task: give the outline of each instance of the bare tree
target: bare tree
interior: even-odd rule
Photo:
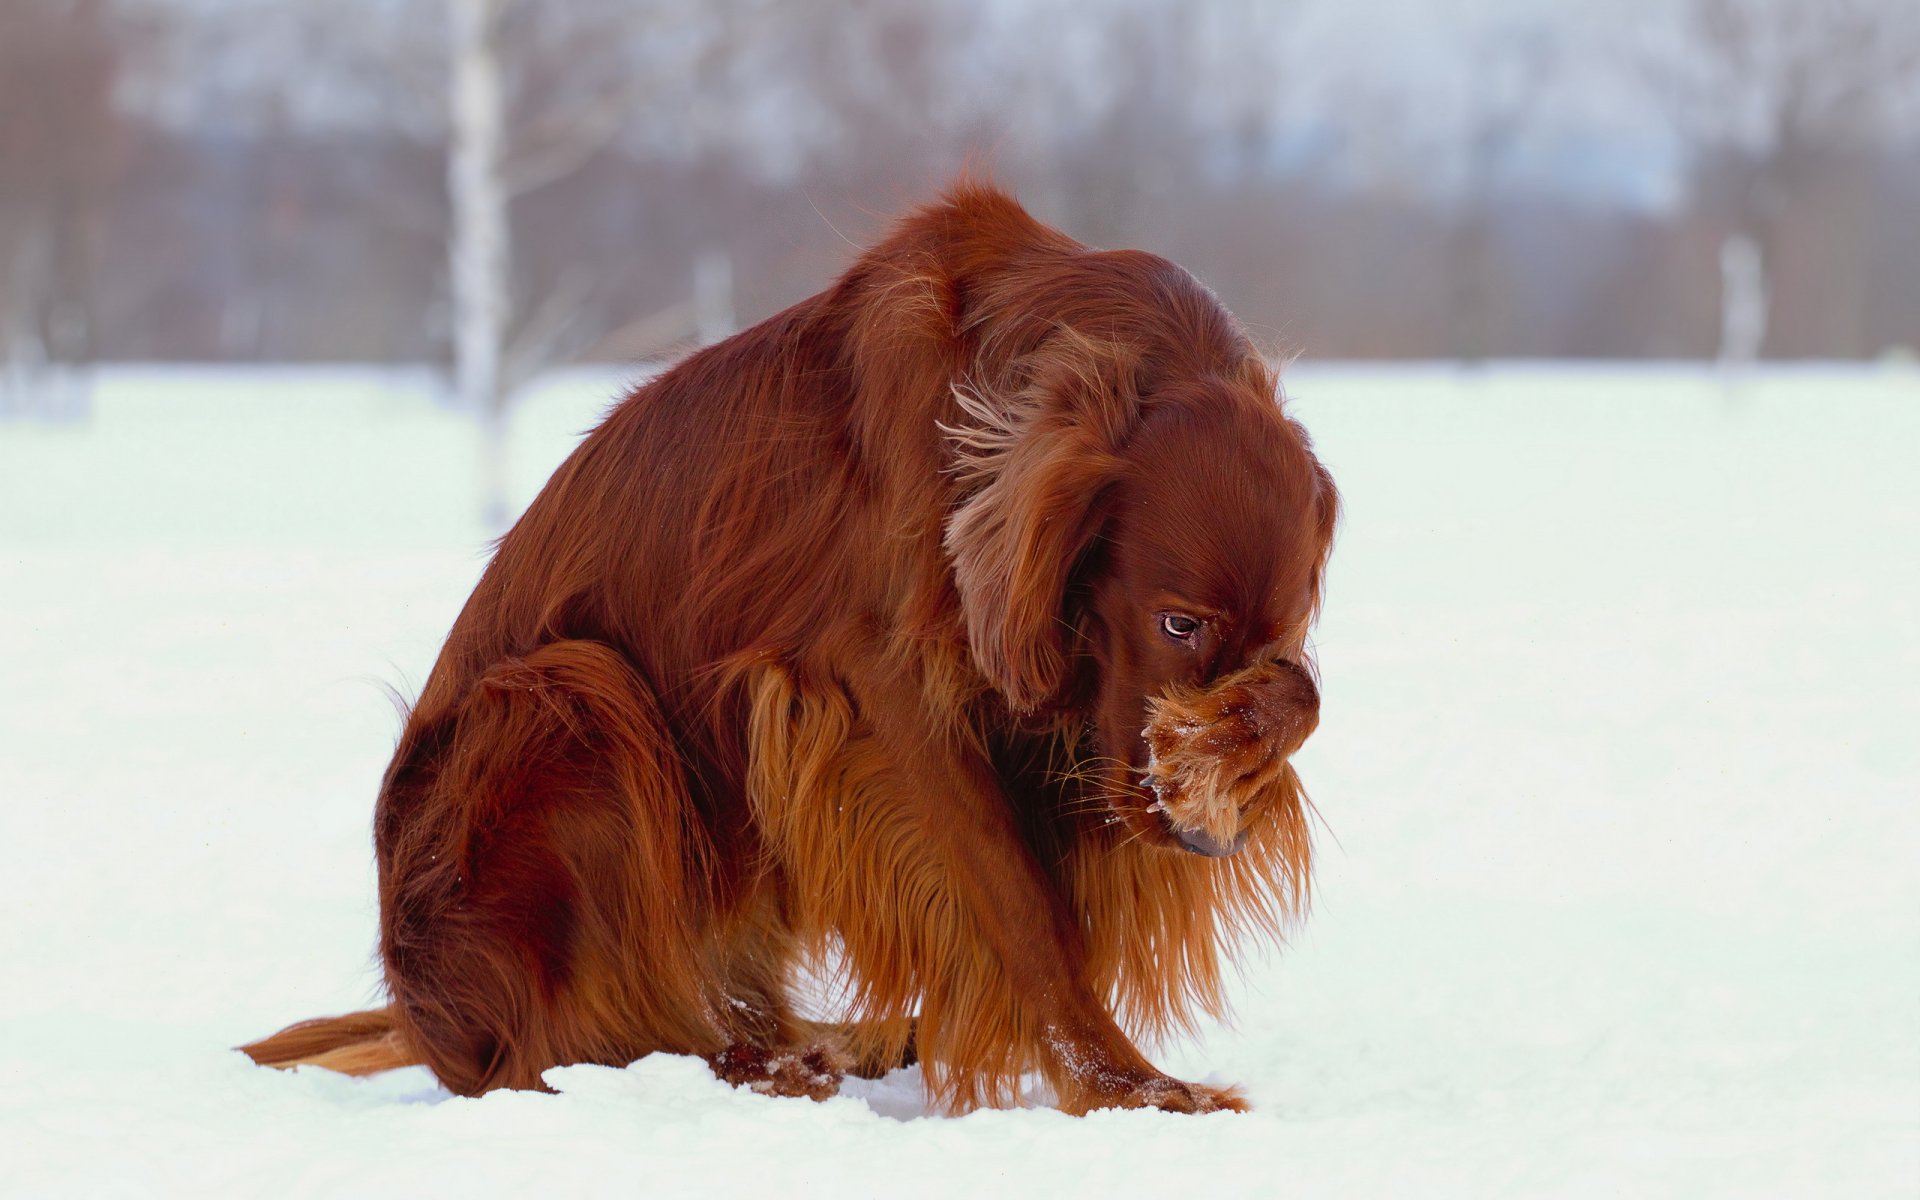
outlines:
[[[368,219],[444,240],[446,316],[422,314],[449,343],[453,400],[476,419],[481,433],[479,485],[483,518],[496,529],[506,520],[506,437],[513,402],[533,378],[589,346],[609,322],[602,309],[609,275],[600,262],[533,263],[516,254],[519,202],[579,172],[647,115],[644,108],[695,75],[723,12],[765,1],[574,0],[563,6],[522,0],[335,0],[214,12],[191,23],[195,32],[178,56],[221,63],[229,79],[213,78],[196,89],[201,121],[222,121],[228,112],[279,111],[300,127],[373,131],[445,155],[439,185],[425,191],[380,174],[366,181]],[[281,63],[280,78],[243,69],[248,62]],[[296,53],[320,70],[293,70]],[[169,0],[121,0],[165,7]]]
[[[1673,25],[1648,24],[1635,30],[1637,69],[1650,80],[1689,156],[1695,202],[1710,214],[1719,242],[1722,317],[1719,358],[1730,371],[1759,356],[1766,347],[1777,291],[1771,278],[1785,234],[1784,217],[1792,198],[1829,166],[1835,153],[1873,142],[1887,130],[1920,76],[1920,11],[1905,0],[1685,0]]]
[[[113,31],[101,0],[11,0],[0,8],[0,361],[0,414],[30,412],[63,420],[84,416],[88,393],[87,373],[96,347],[94,278],[100,214],[114,181],[120,126],[112,99],[117,60]]]
[[[448,184],[450,206],[449,271],[453,316],[453,372],[456,395],[464,408],[478,417],[483,429],[481,480],[483,517],[492,528],[504,525],[506,516],[505,445],[508,394],[501,371],[510,304],[508,193],[504,167],[505,94],[500,43],[500,19],[506,0],[448,0],[450,58]]]
[[[1515,22],[1499,24],[1484,34],[1462,82],[1461,181],[1450,232],[1448,257],[1452,278],[1449,311],[1454,356],[1465,363],[1478,363],[1492,354],[1499,340],[1499,299],[1503,290],[1495,274],[1496,222],[1500,211],[1503,175],[1552,78],[1560,51],[1546,27]]]
[[[676,74],[703,49],[699,5],[657,4],[642,12],[604,0],[555,11],[516,0],[448,0],[448,247],[455,391],[459,403],[479,418],[482,434],[481,486],[483,518],[491,528],[506,524],[507,427],[515,396],[538,373],[578,352],[604,331],[605,320],[592,312],[596,274],[585,266],[566,271],[537,295],[514,269],[511,211],[514,200],[574,173],[618,138],[643,102],[663,91],[667,82],[653,69],[672,58],[640,50],[655,35],[683,50]]]

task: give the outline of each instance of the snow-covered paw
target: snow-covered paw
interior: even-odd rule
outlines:
[[[1249,1106],[1237,1088],[1221,1088],[1185,1082],[1162,1076],[1144,1081],[1126,1092],[1096,1104],[1095,1108],[1157,1109],[1168,1112],[1198,1114],[1221,1111],[1246,1112]]]
[[[805,1097],[816,1100],[824,1100],[837,1094],[847,1067],[839,1053],[820,1045],[771,1051],[764,1048],[743,1043],[736,1043],[707,1059],[715,1075],[724,1082],[768,1096]]]

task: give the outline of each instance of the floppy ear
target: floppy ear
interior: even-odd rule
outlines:
[[[1064,606],[1071,575],[1098,533],[1102,519],[1098,499],[1120,472],[1115,429],[1131,406],[1119,380],[1081,361],[1041,374],[1025,392],[1001,401],[956,389],[954,394],[967,421],[945,429],[954,444],[963,497],[947,521],[944,544],[951,561],[975,664],[1016,711],[1034,711],[1065,684],[1072,627]]]

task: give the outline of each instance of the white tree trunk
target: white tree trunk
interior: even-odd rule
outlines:
[[[1768,284],[1763,250],[1758,240],[1744,232],[1734,232],[1723,241],[1720,251],[1722,286],[1722,321],[1719,360],[1723,372],[1731,379],[1743,372],[1758,358],[1764,344],[1768,320]]]
[[[499,39],[500,16],[506,0],[448,0],[451,43],[449,185],[451,228],[449,251],[454,343],[454,379],[457,401],[481,423],[481,479],[483,519],[496,530],[506,523],[505,469],[507,410],[501,372],[510,303],[509,193],[503,170],[505,110]]]
[[[12,247],[0,240],[0,251],[13,251],[0,265],[7,272],[0,280],[0,368],[4,368],[4,378],[0,378],[0,413],[26,417],[39,415],[44,409],[51,353],[44,337],[41,319],[50,284],[52,245],[46,223],[29,220],[24,229],[15,234]]]

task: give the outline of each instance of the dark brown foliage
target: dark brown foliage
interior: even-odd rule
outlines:
[[[1064,1107],[1243,1108],[1236,1092],[1175,1081],[1153,1068],[1125,1033],[1158,1034],[1219,1007],[1222,943],[1243,925],[1271,926],[1303,904],[1309,866],[1303,797],[1287,758],[1314,727],[1319,701],[1305,652],[1337,509],[1331,482],[1278,402],[1272,372],[1209,293],[1171,263],[1137,251],[1096,252],[1036,223],[1002,193],[964,185],[901,224],[828,291],[690,359],[633,394],[578,448],[500,545],[411,714],[379,799],[376,834],[390,1019],[316,1041],[311,1022],[248,1048],[262,1062],[320,1061],[377,1034],[387,1058],[354,1069],[422,1061],[456,1092],[539,1086],[546,1067],[580,1061],[623,1064],[655,1050],[704,1055],[723,1078],[782,1094],[826,1095],[849,1066],[871,1073],[919,1057],[934,1095],[956,1108],[1013,1101],[1022,1071],[1041,1071]],[[844,1026],[801,1020],[787,991],[796,965],[825,955],[843,968]]]

